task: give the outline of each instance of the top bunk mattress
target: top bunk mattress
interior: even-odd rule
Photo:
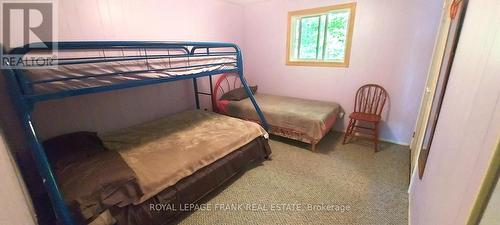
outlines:
[[[225,55],[220,53],[214,52],[213,56],[199,55],[186,56],[186,54],[172,50],[148,50],[148,52],[136,50],[108,50],[104,51],[82,50],[79,51],[73,50],[68,52],[62,51],[58,53],[58,61],[59,65],[56,67],[36,68],[23,70],[24,74],[32,84],[33,94],[48,94],[64,91],[113,85],[128,82],[166,78],[178,76],[197,74],[205,72],[233,70],[237,68],[236,61],[236,56],[229,54]],[[85,63],[74,63],[79,60],[83,60]]]
[[[106,147],[118,152],[136,174],[143,196],[135,204],[139,204],[191,174],[249,143],[256,138],[267,135],[266,131],[258,124],[210,112],[198,110],[193,110],[176,114],[168,117],[112,132],[99,135]]]
[[[341,110],[339,104],[331,102],[304,99],[273,95],[260,93],[256,93],[254,96],[270,126],[284,128],[305,134],[309,137],[315,140],[321,139],[328,130],[332,126]],[[254,121],[259,121],[258,115],[254,108],[250,99],[246,98],[239,101],[234,101],[220,100],[220,104],[224,113],[231,116]]]

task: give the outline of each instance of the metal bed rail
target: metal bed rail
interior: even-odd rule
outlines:
[[[35,85],[69,81],[80,81],[84,83],[85,79],[92,78],[115,77],[130,74],[140,74],[158,72],[167,72],[169,71],[197,69],[209,66],[225,66],[232,67],[233,69],[222,68],[218,69],[219,73],[234,72],[238,72],[234,68],[238,68],[239,49],[235,45],[227,44],[215,45],[211,43],[181,45],[175,42],[83,42],[81,46],[74,42],[63,42],[59,43],[44,43],[48,48],[26,46],[12,50],[10,54],[15,55],[25,56],[32,52],[43,51],[56,48],[55,53],[74,50],[87,50],[97,54],[102,52],[102,56],[76,57],[57,57],[53,60],[52,67],[62,66],[81,65],[85,66],[92,65],[102,65],[117,62],[142,62],[145,67],[140,69],[111,72],[91,73],[84,71],[76,76],[57,76],[65,74],[52,74],[49,78],[38,80],[33,80],[26,75],[26,71],[18,70],[14,70],[21,87],[22,94],[36,101],[68,96],[91,93],[144,85],[142,82],[128,81],[131,83],[110,84],[105,88],[99,88],[95,91],[92,87],[86,88],[77,88],[77,90],[64,90],[59,93],[37,93],[34,89]],[[231,57],[235,60],[216,63],[211,63],[191,64],[194,59],[202,57],[216,59],[220,57]],[[150,67],[150,63],[160,59],[168,59],[168,67],[157,68],[155,69]],[[161,79],[151,78],[145,84],[166,82],[170,79]],[[187,64],[180,66],[172,66],[172,60],[181,60]],[[140,55],[125,55],[124,51],[135,50]],[[229,48],[234,51],[216,52],[212,51],[219,48]],[[167,51],[167,54],[152,54],[147,52],[160,50]],[[107,56],[111,51],[122,52],[121,56]],[[53,73],[59,73],[56,68]],[[172,78],[172,76],[160,78]],[[205,74],[199,74],[200,77]]]
[[[211,71],[195,72],[191,74],[169,76],[136,80],[107,85],[64,90],[51,93],[35,93],[33,85],[53,82],[102,76],[116,76],[128,73],[139,73],[158,72],[148,66],[146,70],[134,71],[123,71],[114,73],[92,74],[84,74],[76,77],[54,78],[33,81],[25,73],[24,69],[16,69],[2,68],[3,72],[7,79],[9,91],[18,111],[22,116],[22,125],[29,141],[36,164],[49,195],[57,218],[64,225],[74,225],[75,222],[62,196],[55,177],[40,140],[36,132],[36,127],[32,119],[32,114],[35,104],[39,102],[73,96],[110,91],[181,80],[192,79],[194,84],[196,105],[199,109],[198,94],[205,94],[198,91],[196,78],[205,77],[210,77],[214,75],[226,73],[237,73],[260,118],[262,125],[267,131],[268,127],[267,122],[254,97],[243,75],[243,65],[241,49],[236,45],[231,43],[203,42],[172,42],[150,41],[91,41],[87,42],[47,42],[30,44],[12,50],[9,54],[16,55],[25,55],[33,51],[43,51],[49,49],[66,50],[100,50],[104,51],[115,50],[126,50],[135,49],[144,51],[144,55],[132,56],[109,56],[73,57],[56,59],[56,65],[95,64],[95,63],[134,60],[174,59],[185,58],[190,62],[190,58],[203,57],[234,56],[236,61],[226,62],[233,67],[219,69]],[[167,54],[149,55],[147,50],[167,50]],[[204,64],[191,65],[189,62],[187,66],[180,68],[186,70],[198,68]],[[170,50],[181,53],[170,54]],[[165,68],[170,70],[179,68]]]

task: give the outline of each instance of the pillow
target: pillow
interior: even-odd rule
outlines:
[[[61,169],[70,164],[76,161],[86,158],[90,157],[98,153],[106,150],[101,141],[95,132],[89,132],[83,131],[79,132],[71,133],[55,137],[47,140],[43,142],[43,147],[44,147],[49,161],[54,169]]]
[[[245,91],[244,87],[240,87],[227,92],[222,95],[220,99],[223,100],[239,101],[248,97],[246,90]],[[250,86],[250,88],[253,94],[255,94],[257,91],[258,87],[256,86]]]

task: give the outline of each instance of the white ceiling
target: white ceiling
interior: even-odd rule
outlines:
[[[239,4],[243,5],[252,3],[266,1],[264,0],[225,0],[225,1]]]

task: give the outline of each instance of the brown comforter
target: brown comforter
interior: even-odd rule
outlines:
[[[251,165],[258,165],[257,163],[264,161],[271,153],[268,143],[268,140],[263,137],[259,137],[247,144],[209,165],[182,179],[172,186],[162,191],[153,197],[137,205],[130,205],[123,207],[114,207],[110,209],[112,217],[107,219],[109,222],[114,220],[120,225],[160,225],[173,224],[184,215],[197,209],[186,207],[186,205],[199,204],[204,202],[203,198],[221,186]],[[155,206],[170,206],[162,210],[157,208],[152,210]],[[114,223],[99,223],[99,225],[110,225]]]
[[[124,212],[126,217],[134,216],[135,204],[144,206],[143,202],[166,190],[186,190],[186,193],[192,193],[188,190],[198,187],[175,187],[180,180],[200,171],[207,171],[208,166],[236,150],[249,145],[253,155],[248,155],[251,151],[243,151],[230,157],[241,156],[240,161],[233,160],[231,164],[227,164],[223,161],[219,162],[221,168],[217,174],[213,174],[204,180],[194,179],[198,182],[211,183],[207,187],[215,187],[224,173],[233,173],[239,170],[238,164],[246,164],[245,160],[258,159],[267,157],[270,153],[266,138],[267,134],[258,124],[209,112],[196,110],[185,112],[117,131],[100,135],[104,144],[109,150],[103,151],[69,164],[55,171],[65,199],[79,223],[87,223],[94,220],[93,224],[99,224],[98,220],[102,220],[103,215],[108,215],[106,221],[114,221],[109,219],[109,209],[113,209],[119,220],[123,222]],[[205,191],[193,192],[193,197],[182,197],[187,202],[196,201],[195,197]],[[160,216],[165,219],[165,214]]]
[[[256,93],[255,97],[269,124],[269,125],[295,131],[298,133],[304,134],[310,139],[314,141],[319,141],[332,126],[336,119],[337,115],[341,109],[337,103],[288,97],[260,93]],[[238,101],[227,101],[221,100],[220,103],[224,114],[244,119],[255,121],[259,121],[259,118],[249,98]]]
[[[150,198],[166,188],[173,185],[179,180],[192,174],[201,168],[208,165],[261,136],[267,135],[266,131],[258,124],[210,112],[194,110],[180,113],[161,119],[113,132],[100,135],[106,147],[119,153],[136,174],[143,195],[133,204],[139,204]]]

